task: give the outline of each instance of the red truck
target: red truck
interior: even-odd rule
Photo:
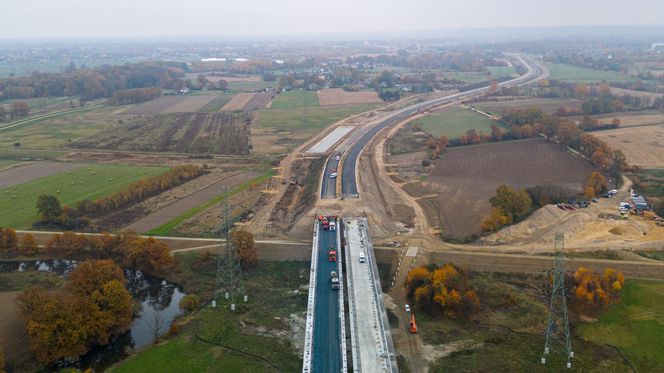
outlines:
[[[336,262],[337,260],[337,253],[336,249],[334,245],[331,245],[329,250],[328,253],[328,260],[331,262]]]

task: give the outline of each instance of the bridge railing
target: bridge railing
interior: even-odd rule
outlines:
[[[316,285],[317,273],[318,249],[320,225],[316,219],[314,227],[310,273],[309,288],[307,310],[307,315],[305,327],[305,339],[303,357],[303,364],[302,373],[311,373],[312,367],[314,321],[315,301]]]

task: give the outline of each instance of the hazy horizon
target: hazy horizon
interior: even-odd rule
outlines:
[[[109,1],[61,0],[55,2],[44,0],[8,0],[3,7],[3,21],[0,25],[0,39],[39,39],[116,38],[195,37],[218,36],[253,37],[277,35],[294,36],[371,34],[420,33],[443,31],[502,28],[593,27],[620,26],[663,26],[664,3],[651,0],[634,0],[626,8],[623,1],[607,0],[600,5],[589,2],[566,0],[543,3],[524,0],[505,0],[499,3],[482,0],[468,0],[461,2],[441,2],[422,0],[410,0],[405,8],[404,3],[393,0],[368,0],[362,1],[340,0],[333,2],[298,0],[286,0],[276,3],[266,0],[256,0],[243,3],[223,3],[211,0],[192,0],[186,3],[173,1],[143,0],[138,1],[120,0]]]

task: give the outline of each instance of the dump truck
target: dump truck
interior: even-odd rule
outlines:
[[[337,253],[336,249],[334,245],[331,245],[329,250],[328,253],[328,260],[331,262],[336,262],[337,260]]]
[[[332,289],[337,290],[340,288],[339,279],[337,273],[334,271],[332,271],[330,277],[331,281],[331,285]]]

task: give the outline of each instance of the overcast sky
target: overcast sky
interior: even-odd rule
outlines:
[[[466,28],[586,25],[664,25],[664,0],[656,0],[404,0],[123,0],[0,0],[0,38],[43,38],[155,36],[241,35],[265,35],[357,33],[410,30],[410,31]]]

